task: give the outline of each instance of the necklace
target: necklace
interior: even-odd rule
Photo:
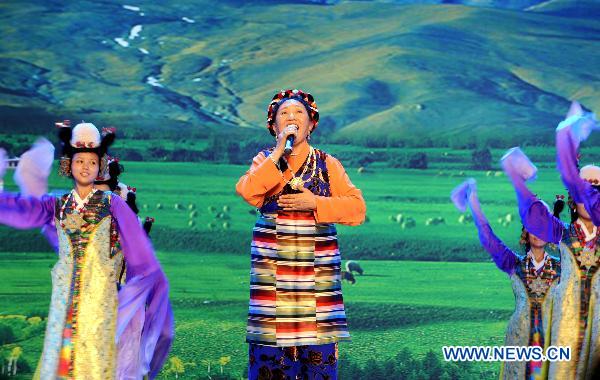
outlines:
[[[575,256],[579,262],[581,267],[587,268],[588,272],[594,266],[598,265],[598,258],[596,255],[596,248],[598,240],[600,236],[600,229],[597,229],[596,236],[591,239],[590,241],[586,242],[585,238],[585,234],[582,227],[578,221],[572,223],[574,224],[575,230],[581,251]]]
[[[75,198],[75,189],[72,190],[69,195],[65,201],[62,205],[60,210],[59,217],[63,228],[67,227],[69,229],[75,229],[79,228],[84,229],[89,224],[85,222],[82,216],[85,213],[87,204],[96,191],[94,187],[82,201],[80,205],[76,205],[73,210],[77,212],[77,214],[73,216],[74,220],[70,222],[65,222],[65,213],[66,207],[69,202],[73,202],[76,203]]]
[[[543,295],[554,279],[552,260],[545,254],[545,259],[544,264],[539,273],[532,264],[533,260],[533,255],[527,255],[525,259],[525,264],[526,282],[527,286],[531,292],[536,294],[539,297]],[[545,273],[551,274],[547,278],[543,278]]]
[[[302,172],[299,176],[294,175],[290,167],[290,172],[292,172],[292,179],[288,183],[292,189],[298,191],[303,188],[306,182],[315,175],[316,171],[316,163],[314,162],[315,156],[314,148],[310,147],[309,155],[308,156]],[[312,172],[309,178],[306,180],[303,179],[308,170],[309,165],[312,165]]]

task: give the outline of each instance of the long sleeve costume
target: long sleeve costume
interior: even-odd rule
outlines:
[[[600,296],[600,276],[597,271],[600,264],[600,254],[597,228],[595,233],[590,233],[579,220],[567,225],[553,215],[544,205],[526,186],[526,181],[529,177],[524,173],[531,172],[532,163],[519,151],[512,151],[503,158],[503,168],[512,182],[516,192],[520,215],[526,229],[543,240],[559,245],[561,256],[561,280],[555,291],[551,331],[551,346],[571,346],[571,360],[551,362],[549,366],[549,377],[559,379],[590,379],[599,362],[600,356],[600,317],[600,304],[598,300]]]
[[[0,223],[20,229],[37,228],[55,223],[58,239],[58,260],[52,270],[52,296],[41,361],[36,376],[42,379],[68,378],[87,379],[140,379],[145,375],[154,378],[158,373],[168,353],[173,337],[173,317],[168,294],[168,282],[156,258],[152,247],[136,216],[123,200],[109,192],[95,191],[83,208],[78,209],[72,192],[58,198],[46,195],[39,198],[10,193],[0,193]],[[126,263],[127,281],[118,291],[119,273],[124,259]]]
[[[484,249],[488,252],[498,268],[504,272],[510,277],[515,298],[515,310],[507,327],[505,341],[505,346],[540,346],[546,349],[550,344],[550,324],[552,317],[553,293],[560,280],[561,272],[560,260],[545,253],[543,265],[537,266],[531,254],[519,255],[504,244],[494,233],[480,206],[477,194],[475,181],[471,179],[466,181],[455,189],[452,194],[452,199],[459,210],[464,211],[469,208],[478,232],[480,242]],[[548,362],[534,362],[515,361],[504,362],[501,374],[501,379],[547,379]]]

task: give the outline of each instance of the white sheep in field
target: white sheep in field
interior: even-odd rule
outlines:
[[[412,228],[416,227],[416,221],[411,217],[407,217],[401,224],[401,228],[404,229]]]
[[[462,224],[465,224],[473,222],[473,219],[471,215],[469,214],[461,214],[458,219],[458,222]]]
[[[401,223],[403,222],[405,218],[404,218],[403,214],[400,213],[395,216],[395,220],[397,223]]]
[[[430,218],[427,219],[425,223],[425,225],[430,226],[434,225],[445,224],[445,220],[443,217],[439,216],[438,217]]]
[[[355,272],[360,273],[358,274],[363,275],[364,272],[362,268],[359,263],[355,261],[349,260],[348,262],[347,260],[345,267],[345,271],[350,273]]]

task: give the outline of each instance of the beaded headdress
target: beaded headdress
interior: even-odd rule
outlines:
[[[135,214],[139,214],[139,210],[136,203],[137,198],[136,194],[137,188],[129,186],[123,183],[119,182],[114,192],[122,198],[129,206]]]
[[[580,177],[594,186],[600,186],[600,167],[593,165],[586,165],[580,169]]]
[[[275,117],[280,106],[287,100],[296,100],[300,102],[304,105],[308,112],[313,125],[311,132],[316,128],[319,120],[319,113],[317,105],[313,97],[310,93],[297,89],[290,89],[278,92],[273,97],[268,107],[267,123],[266,125],[272,135],[275,135],[273,127],[275,123]]]
[[[107,170],[107,160],[106,153],[109,146],[114,142],[115,136],[115,128],[103,128],[101,135],[96,126],[91,123],[82,122],[71,128],[69,119],[55,124],[59,129],[59,137],[62,147],[62,156],[60,161],[59,174],[65,176],[71,176],[71,160],[76,153],[89,152],[96,153],[100,160],[100,174]]]
[[[119,181],[119,175],[124,172],[124,167],[119,162],[119,158],[106,155],[106,164],[104,170],[100,172],[98,176],[95,181],[96,185],[103,184],[108,185],[111,191],[116,191]]]

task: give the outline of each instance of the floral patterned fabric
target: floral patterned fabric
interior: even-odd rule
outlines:
[[[301,346],[281,347],[267,346],[255,344],[249,344],[249,357],[248,380],[333,380],[337,379],[338,346],[336,342],[331,344]]]

